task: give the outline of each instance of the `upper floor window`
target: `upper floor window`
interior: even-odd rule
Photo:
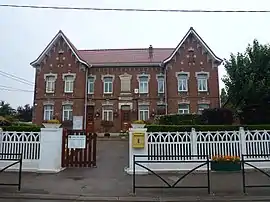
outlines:
[[[88,86],[87,85],[88,88],[88,94],[94,94],[94,90],[95,78],[94,76],[90,76],[89,78],[88,76],[88,84],[87,82]]]
[[[104,77],[103,80],[103,86],[104,94],[112,94],[113,92],[113,77]]]
[[[65,81],[64,88],[64,92],[67,93],[72,93],[74,88],[74,83],[75,77],[71,75],[66,75],[68,76],[64,76],[64,83]]]
[[[121,83],[121,92],[130,92],[131,88],[131,81],[132,75],[130,75],[126,73],[123,74],[119,76]]]
[[[45,75],[46,87],[45,85],[46,91],[46,93],[54,93],[55,91],[55,87],[56,75]]]
[[[44,110],[43,108],[44,112],[43,115],[44,113],[44,118],[42,119],[47,120],[52,120],[53,119],[54,107],[53,105],[44,105]]]
[[[208,104],[198,104],[198,114],[202,114],[203,110],[206,109],[210,108],[210,105]]]
[[[207,92],[208,90],[208,82],[209,74],[207,73],[196,73],[197,80],[198,90],[200,92]]]
[[[139,76],[139,93],[144,94],[144,93],[148,93],[148,89],[149,77],[147,76]]]
[[[149,118],[149,106],[139,106],[139,120],[142,120],[147,121]]]
[[[103,109],[102,112],[102,120],[107,121],[113,121],[113,110],[109,109]]]
[[[64,121],[68,120],[72,120],[72,116],[73,118],[72,114],[73,110],[73,106],[71,105],[63,105],[63,111],[62,120]]]
[[[187,92],[188,90],[188,81],[189,75],[186,73],[179,73],[177,74],[178,86],[178,92]]]
[[[165,83],[164,76],[159,76],[157,77],[158,87],[158,93],[164,93],[165,87]]]
[[[178,109],[178,113],[181,114],[189,114],[190,113],[189,104],[179,104]]]

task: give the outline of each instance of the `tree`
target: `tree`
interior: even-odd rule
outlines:
[[[229,99],[226,101],[231,103],[235,108],[242,108],[249,105],[254,104],[259,104],[266,98],[270,97],[270,45],[262,45],[256,40],[254,40],[252,45],[249,44],[244,53],[238,53],[235,55],[231,54],[230,59],[224,62],[227,75],[223,79],[226,88],[227,94]]]
[[[17,116],[20,121],[24,121],[27,122],[32,121],[32,112],[33,108],[29,106],[31,105],[27,104],[24,107],[20,106],[17,108]]]
[[[3,101],[0,101],[0,116],[6,117],[7,116],[11,116],[15,115],[16,111],[10,106],[10,104]]]
[[[221,106],[225,106],[224,105],[227,101],[228,98],[227,93],[224,87],[223,89],[222,87],[220,96]]]

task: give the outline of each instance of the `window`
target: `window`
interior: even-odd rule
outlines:
[[[126,73],[123,73],[125,74],[119,76],[121,83],[121,92],[130,92],[131,88],[131,81],[132,75],[130,75]]]
[[[46,93],[54,93],[55,87],[55,78],[56,80],[55,76],[46,76]]]
[[[65,76],[64,81],[65,82],[64,91],[66,93],[71,93],[73,92],[74,80],[74,76]]]
[[[149,119],[149,107],[147,106],[139,106],[139,120],[144,120],[145,121]]]
[[[88,94],[94,94],[94,88],[95,78],[93,77],[88,77]]]
[[[164,76],[158,76],[157,81],[158,79],[158,93],[164,93],[164,84],[165,84],[164,80]]]
[[[102,120],[107,121],[113,121],[113,110],[103,109],[102,118]]]
[[[178,92],[187,92],[188,90],[188,75],[186,74],[178,74],[178,79],[177,77],[178,81]]]
[[[178,109],[178,113],[181,114],[189,114],[189,110],[190,112],[189,108],[189,104],[179,104]]]
[[[140,76],[139,79],[139,93],[148,93],[148,76]]]
[[[113,91],[113,78],[111,77],[104,77],[104,85],[103,83],[104,87],[104,93],[107,94],[111,94]]]
[[[197,74],[198,90],[200,92],[204,92],[208,91],[208,75],[206,74]]]
[[[72,120],[72,116],[73,118],[72,113],[73,109],[72,111],[72,105],[63,105],[63,111],[62,120],[64,121],[68,120]]]
[[[198,114],[202,114],[202,113],[204,109],[207,109],[211,106],[208,104],[199,104],[198,107]]]
[[[45,105],[44,108],[44,120],[52,120],[53,118],[54,106],[52,105]]]

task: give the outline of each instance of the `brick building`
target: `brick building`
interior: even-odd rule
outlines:
[[[139,49],[114,49],[92,50],[77,50],[61,30],[57,34],[36,60],[30,64],[36,69],[35,80],[34,111],[33,122],[41,125],[44,120],[52,119],[55,114],[63,121],[72,120],[72,116],[84,116],[84,127],[91,131],[104,132],[102,119],[112,121],[113,125],[109,132],[118,132],[126,127],[126,123],[136,119],[151,120],[156,114],[187,113],[198,113],[205,108],[214,107],[220,107],[219,92],[218,67],[222,60],[215,55],[194,29],[190,28],[176,48],[156,48],[152,47]]]

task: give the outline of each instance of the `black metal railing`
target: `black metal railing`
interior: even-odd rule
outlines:
[[[0,162],[3,161],[12,161],[14,162],[8,165],[2,169],[0,170],[0,174],[3,172],[9,168],[17,164],[19,164],[19,168],[18,183],[0,183],[0,185],[14,186],[18,186],[18,189],[20,192],[21,188],[21,184],[22,168],[22,154],[16,154],[4,153],[0,153]],[[1,174],[0,176],[0,180],[1,178]]]
[[[246,182],[246,178],[245,165],[247,165],[251,167],[260,172],[269,178],[270,178],[270,175],[263,170],[259,168],[256,166],[252,165],[252,163],[257,162],[270,162],[270,154],[253,154],[249,155],[242,155],[242,161],[241,159],[242,169],[242,176],[243,188],[243,192],[246,193],[246,188],[255,188],[255,187],[259,188],[270,187],[270,184],[256,185],[247,185]],[[253,157],[251,158],[258,157],[265,157],[269,159],[245,159],[245,157]]]
[[[210,189],[210,163],[209,156],[207,155],[186,155],[168,156],[166,157],[174,158],[183,159],[183,160],[136,160],[136,158],[147,158],[145,159],[154,158],[158,156],[140,155],[134,155],[133,158],[133,194],[135,194],[136,190],[136,188],[181,188],[194,188],[198,189],[205,188],[208,190],[208,194],[210,194],[211,190]],[[144,165],[141,164],[144,163],[179,163],[183,164],[192,163],[200,163],[199,165],[190,170],[178,179],[175,183],[171,184],[162,177],[156,172],[152,170]],[[207,186],[177,186],[177,184],[190,174],[196,170],[206,165],[207,167]],[[165,186],[137,186],[136,183],[136,172],[135,167],[136,165],[147,170],[158,178],[164,183],[165,183]],[[191,160],[184,160],[184,159],[191,158]],[[195,160],[199,158],[203,158],[204,159],[197,160]]]

